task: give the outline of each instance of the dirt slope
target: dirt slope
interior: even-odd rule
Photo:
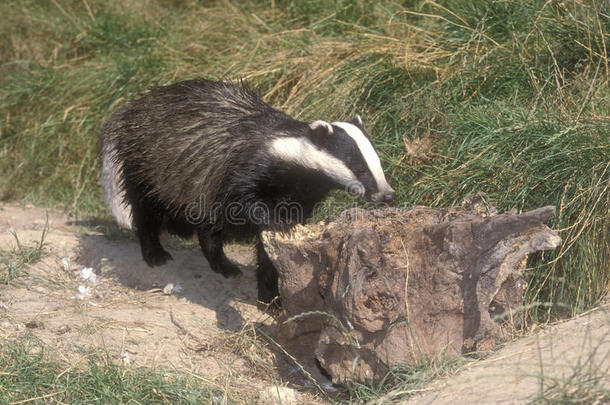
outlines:
[[[598,377],[601,385],[610,391],[610,301],[600,307],[569,321],[550,326],[535,334],[510,343],[487,359],[473,364],[450,379],[438,381],[427,387],[426,392],[410,399],[404,404],[432,404],[436,405],[477,404],[524,404],[529,403],[543,392],[550,398],[556,391],[553,387],[574,393],[587,379]],[[593,397],[580,403],[597,403]]]

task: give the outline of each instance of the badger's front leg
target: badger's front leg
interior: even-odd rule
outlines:
[[[242,275],[241,270],[225,256],[222,245],[222,239],[220,231],[210,231],[206,229],[200,228],[197,232],[200,246],[204,255],[208,261],[212,270],[223,275],[224,277],[229,278],[236,277]]]
[[[259,234],[257,241],[257,262],[258,260],[257,275],[258,300],[266,304],[273,302],[276,297],[279,297],[278,277],[278,273],[277,271],[264,249],[263,243]],[[275,301],[276,306],[280,306],[280,302],[279,299]]]

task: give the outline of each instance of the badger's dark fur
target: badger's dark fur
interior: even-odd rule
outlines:
[[[100,158],[102,165],[102,182],[105,198],[119,223],[128,227],[134,226],[140,241],[143,258],[150,266],[161,265],[172,258],[159,243],[159,232],[165,226],[170,232],[186,235],[196,232],[203,252],[213,270],[228,277],[240,274],[240,270],[225,257],[222,248],[222,239],[239,236],[252,236],[269,227],[303,221],[310,216],[314,207],[332,188],[348,188],[373,202],[391,202],[395,193],[385,180],[378,158],[367,138],[359,116],[350,123],[300,122],[264,103],[258,94],[242,83],[221,82],[198,79],[153,89],[113,114],[101,132]],[[258,246],[259,269],[257,274],[260,301],[269,302],[277,295],[277,274],[259,241]]]

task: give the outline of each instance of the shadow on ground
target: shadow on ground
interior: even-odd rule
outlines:
[[[114,279],[126,287],[142,291],[151,291],[162,290],[170,283],[179,288],[178,296],[198,305],[208,308],[216,314],[216,323],[219,328],[234,331],[240,331],[246,322],[240,313],[231,305],[233,301],[249,304],[253,307],[257,306],[254,256],[251,250],[246,246],[231,245],[226,248],[228,256],[241,266],[243,275],[238,278],[228,279],[212,271],[199,249],[186,245],[179,239],[164,234],[162,243],[175,259],[162,266],[150,268],[142,259],[139,244],[134,240],[109,239],[103,235],[81,235],[80,240],[80,250],[79,263],[92,268],[101,276]]]

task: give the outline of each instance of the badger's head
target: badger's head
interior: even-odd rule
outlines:
[[[364,128],[360,117],[356,116],[351,122],[334,122],[316,121],[310,124],[304,137],[289,137],[276,139],[272,145],[272,152],[283,159],[321,172],[339,186],[349,192],[376,204],[391,204],[394,200],[395,192],[386,181],[379,158]]]

